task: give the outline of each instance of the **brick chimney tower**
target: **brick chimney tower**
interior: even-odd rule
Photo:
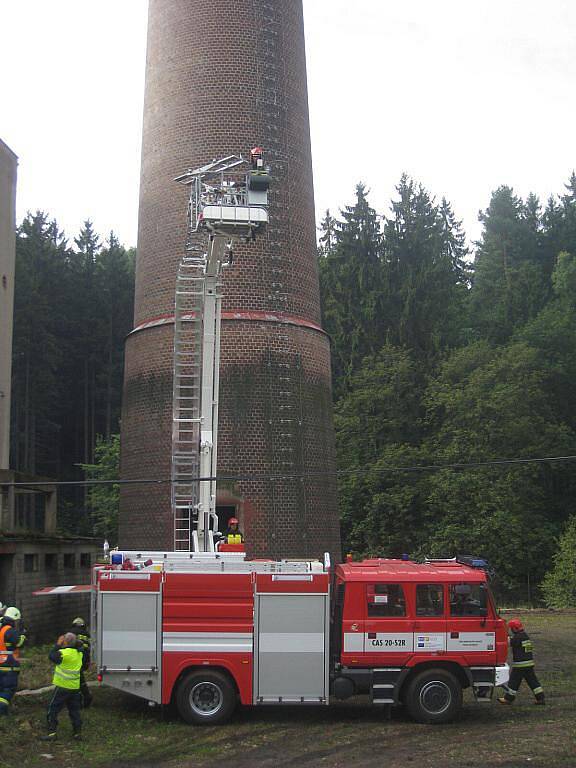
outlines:
[[[219,474],[247,478],[219,481],[217,503],[222,527],[233,513],[240,520],[249,555],[280,557],[320,556],[326,549],[339,559],[340,547],[335,476],[335,458],[332,416],[329,340],[321,325],[315,242],[315,225],[302,0],[150,0],[142,156],[134,329],[127,339],[122,424],[122,478],[170,478],[174,293],[177,265],[185,249],[187,190],[172,180],[185,170],[229,154],[248,154],[252,146],[262,146],[272,171],[270,223],[265,234],[254,243],[236,249],[234,265],[225,271],[220,392]],[[124,548],[173,549],[173,530],[169,484],[122,486],[119,541]]]

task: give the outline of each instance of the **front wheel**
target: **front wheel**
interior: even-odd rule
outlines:
[[[406,698],[406,703],[411,715],[416,721],[429,724],[437,724],[451,722],[457,717],[462,707],[462,688],[456,677],[450,671],[439,669],[429,669],[417,674],[409,685]]]
[[[177,690],[176,703],[180,716],[187,722],[193,724],[219,724],[228,720],[236,707],[237,697],[234,686],[228,677],[219,671],[193,671],[182,680]]]

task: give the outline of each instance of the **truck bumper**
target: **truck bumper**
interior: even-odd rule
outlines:
[[[508,681],[510,676],[510,668],[507,662],[506,664],[495,667],[495,686],[501,686],[506,685]]]

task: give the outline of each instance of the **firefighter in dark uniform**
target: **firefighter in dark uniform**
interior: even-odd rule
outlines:
[[[511,633],[510,644],[513,656],[512,663],[512,670],[508,684],[504,686],[505,695],[497,700],[502,704],[513,704],[523,679],[526,680],[535,697],[535,703],[539,705],[545,705],[544,691],[535,673],[535,665],[533,657],[533,645],[520,620],[513,619],[507,624]]]
[[[228,528],[225,535],[225,540],[227,544],[242,544],[244,539],[242,534],[239,529],[239,522],[237,518],[231,517],[228,522]]]
[[[19,651],[26,639],[24,631],[17,628],[21,618],[21,612],[16,607],[7,607],[0,622],[0,716],[8,716],[10,704],[17,690],[20,668]]]
[[[49,704],[47,714],[48,733],[41,738],[45,741],[52,741],[57,739],[58,714],[66,706],[73,728],[73,738],[78,741],[81,737],[81,717],[82,699],[80,691],[80,677],[83,660],[82,644],[77,640],[75,633],[67,633],[59,638],[49,655],[49,659],[56,665],[53,678],[54,692]]]
[[[82,647],[83,661],[80,678],[80,691],[82,698],[83,708],[87,709],[91,705],[93,698],[85,679],[85,674],[89,669],[91,661],[91,654],[90,633],[87,627],[85,620],[80,617],[73,619],[71,633],[76,635],[78,642]]]

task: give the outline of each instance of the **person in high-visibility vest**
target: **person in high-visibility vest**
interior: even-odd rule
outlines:
[[[510,644],[513,658],[511,674],[508,683],[504,688],[505,694],[497,700],[500,704],[513,704],[523,679],[527,682],[535,697],[535,704],[541,705],[545,704],[544,690],[535,673],[535,664],[533,656],[533,645],[520,619],[512,619],[507,623],[511,633]]]
[[[83,708],[86,709],[91,705],[93,698],[85,679],[85,672],[89,669],[91,661],[91,655],[90,634],[85,621],[82,617],[77,617],[72,622],[72,627],[71,632],[75,634],[79,643],[82,647],[83,661],[80,677],[80,690],[82,698]]]
[[[228,528],[225,535],[227,544],[243,544],[243,536],[239,529],[239,522],[237,518],[231,517],[228,522]]]
[[[0,622],[0,716],[8,715],[10,704],[17,690],[20,669],[19,652],[26,639],[24,632],[18,629],[21,618],[21,612],[16,607],[7,607]]]
[[[52,681],[55,689],[48,706],[47,716],[48,732],[41,740],[52,741],[57,738],[58,714],[66,706],[73,728],[73,736],[75,740],[80,740],[82,724],[81,717],[82,699],[80,691],[80,676],[83,660],[81,646],[75,634],[69,632],[59,638],[57,643],[49,653],[50,660],[56,665]]]

